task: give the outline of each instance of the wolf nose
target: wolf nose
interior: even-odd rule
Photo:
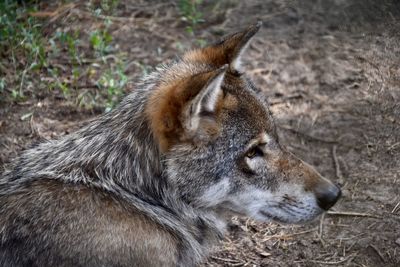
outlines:
[[[316,191],[316,196],[319,207],[325,210],[327,210],[333,206],[337,201],[340,197],[342,193],[341,194],[341,189],[337,186],[333,184],[329,184],[329,186],[328,186],[322,190],[321,189]]]

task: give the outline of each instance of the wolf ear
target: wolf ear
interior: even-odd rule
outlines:
[[[217,109],[219,100],[222,93],[221,87],[227,67],[226,65],[212,72],[210,77],[205,85],[192,100],[189,101],[183,111],[183,127],[187,134],[192,137],[196,136],[201,138],[204,137],[204,134],[210,133],[211,126],[215,123]]]
[[[221,87],[227,67],[227,64],[221,68],[191,76],[177,81],[171,84],[161,85],[150,97],[145,112],[150,123],[153,135],[159,143],[160,151],[165,152],[175,144],[182,142],[188,142],[199,143],[217,135],[219,131],[218,119],[219,113],[224,104],[223,92]]]
[[[184,55],[184,59],[191,61],[206,63],[212,65],[219,67],[228,64],[230,70],[236,71],[240,70],[241,61],[241,57],[244,52],[247,48],[252,38],[259,30],[262,24],[263,23],[259,22],[253,25],[252,25],[245,30],[237,33],[232,34],[227,36],[217,43],[198,50],[191,51]]]

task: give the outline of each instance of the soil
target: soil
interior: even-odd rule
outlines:
[[[134,83],[143,74],[143,66],[154,66],[179,54],[184,50],[197,45],[199,40],[215,41],[221,35],[238,30],[258,20],[263,21],[263,26],[244,58],[247,72],[268,97],[277,123],[281,141],[294,153],[317,168],[323,175],[341,185],[344,195],[333,209],[316,221],[304,226],[294,226],[255,222],[245,218],[235,218],[229,223],[230,233],[203,266],[400,266],[400,1],[347,0],[309,0],[297,1],[261,0],[231,1],[206,1],[200,6],[204,21],[195,26],[195,37],[185,30],[187,23],[182,21],[177,6],[171,1],[120,1],[114,14],[108,18],[113,22],[110,29],[114,46],[131,64],[125,71],[131,80],[125,91],[134,90]],[[39,94],[33,92],[26,102],[0,101],[0,170],[23,149],[44,138],[54,138],[75,130],[104,111],[100,108],[80,108],[72,101],[58,96],[56,91],[44,91]],[[75,4],[55,18],[49,18],[44,31],[49,35],[58,28],[75,28],[87,33],[103,20],[91,15],[84,4]],[[43,10],[53,10],[63,4],[43,1]],[[73,67],[63,62],[66,74]]]

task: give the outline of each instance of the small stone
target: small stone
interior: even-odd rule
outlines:
[[[400,238],[397,238],[395,242],[396,244],[400,246]]]
[[[267,257],[273,255],[271,253],[265,252],[259,252],[259,256],[260,255],[263,257]]]

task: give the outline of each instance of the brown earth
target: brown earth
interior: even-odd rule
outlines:
[[[185,31],[186,22],[181,21],[176,3],[168,1],[120,1],[115,14],[110,17],[112,24],[110,29],[116,54],[131,62],[125,70],[131,82],[125,91],[134,90],[134,83],[149,65],[154,66],[195,45],[202,39],[213,41],[223,34],[231,32],[259,20],[265,22],[245,57],[248,72],[269,98],[282,141],[293,152],[316,167],[324,175],[342,185],[343,197],[333,210],[317,221],[304,226],[290,226],[258,223],[242,218],[234,218],[230,224],[230,233],[204,266],[400,266],[400,2],[395,0],[328,0],[281,1],[277,0],[226,1],[206,1],[200,6],[205,21],[195,26],[195,38]],[[10,161],[20,151],[34,141],[67,134],[102,112],[101,108],[80,108],[73,102],[60,96],[58,91],[42,91],[38,93],[32,89],[31,97],[25,102],[2,101],[0,109],[0,166]],[[86,6],[77,2],[60,15],[46,21],[45,31],[49,36],[58,28],[81,29],[83,37],[104,20],[88,13]],[[53,10],[63,4],[43,2],[43,9]],[[67,76],[72,67],[60,57]],[[28,85],[33,89],[41,83],[39,79]],[[88,85],[84,90],[97,90]],[[85,41],[80,48],[85,49]]]

